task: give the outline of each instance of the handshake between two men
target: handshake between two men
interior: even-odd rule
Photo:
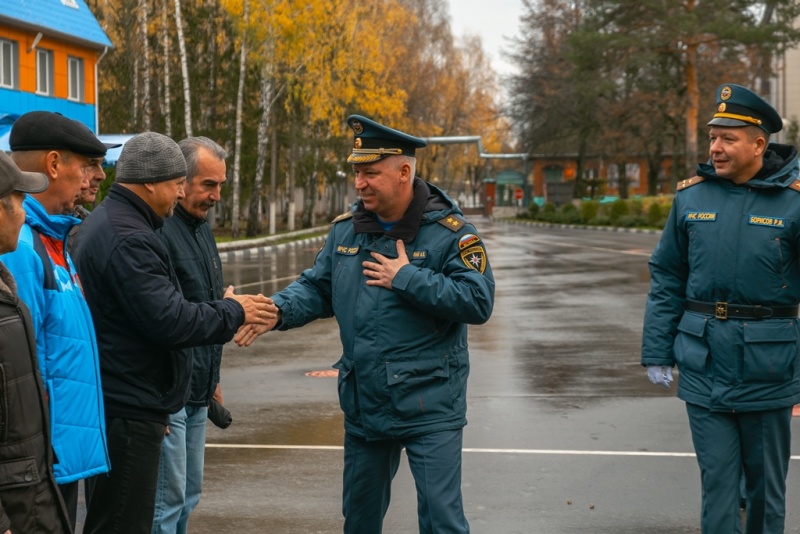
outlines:
[[[245,320],[233,340],[240,346],[245,347],[250,345],[258,336],[272,329],[278,321],[280,309],[274,304],[272,299],[261,294],[255,295],[235,295],[233,286],[228,286],[223,298],[230,298],[236,300],[243,307],[245,314]]]

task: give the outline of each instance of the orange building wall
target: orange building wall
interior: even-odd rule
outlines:
[[[95,105],[95,64],[98,57],[98,51],[54,40],[44,35],[37,44],[37,48],[53,51],[54,97],[68,99],[68,56],[82,58],[84,65],[84,103]],[[4,25],[0,25],[0,38],[4,38],[18,42],[19,78],[19,90],[31,93],[36,93],[36,51],[27,52],[38,33],[18,30]]]
[[[529,183],[533,179],[533,195],[539,197],[544,196],[544,186],[545,182],[544,169],[550,166],[559,166],[563,168],[563,181],[573,180],[577,172],[577,161],[572,157],[561,157],[533,158],[532,173],[528,177]],[[628,192],[632,195],[647,195],[647,161],[644,157],[640,159],[632,159],[627,163],[639,163],[639,183],[637,187],[630,187]],[[618,189],[604,184],[604,193],[608,195],[615,195],[619,193]],[[662,165],[669,176],[671,159],[666,157]],[[608,164],[602,166],[601,180],[607,180]],[[589,157],[584,165],[592,165],[597,162]],[[658,193],[669,193],[669,184],[665,184],[665,190]]]

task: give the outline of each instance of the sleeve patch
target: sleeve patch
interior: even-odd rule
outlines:
[[[484,273],[486,266],[486,252],[482,245],[476,245],[462,250],[460,254],[462,260],[467,267],[478,271],[482,274]]]
[[[481,240],[477,235],[473,234],[466,234],[459,239],[459,250],[463,250],[467,248],[480,242]]]

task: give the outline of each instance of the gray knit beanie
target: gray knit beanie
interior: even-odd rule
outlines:
[[[116,166],[116,181],[122,183],[152,183],[170,180],[187,175],[187,169],[185,159],[177,143],[165,135],[153,132],[146,132],[135,136],[125,143],[122,150]]]

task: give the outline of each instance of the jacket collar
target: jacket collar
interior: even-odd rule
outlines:
[[[419,229],[430,192],[428,185],[421,178],[415,178],[413,185],[414,196],[403,216],[390,231],[384,233],[386,237],[396,240],[400,239],[407,243],[412,242]],[[383,234],[384,230],[374,214],[364,208],[363,202],[359,199],[353,217],[354,233],[370,233]]]
[[[195,217],[187,212],[179,202],[175,208],[174,215],[188,226],[192,228],[196,228],[207,222],[206,218],[200,219]]]
[[[1,261],[0,263],[0,300],[4,300],[7,302],[15,303],[17,300],[17,288],[15,280],[10,272]]]
[[[60,214],[52,215],[47,213],[43,205],[36,199],[30,195],[26,195],[23,204],[26,214],[25,222],[31,227],[41,234],[63,240],[72,228],[82,222],[73,216]]]
[[[109,191],[109,198],[131,205],[135,210],[139,212],[142,216],[153,229],[157,229],[163,226],[163,219],[157,215],[147,203],[132,191],[114,182]]]

